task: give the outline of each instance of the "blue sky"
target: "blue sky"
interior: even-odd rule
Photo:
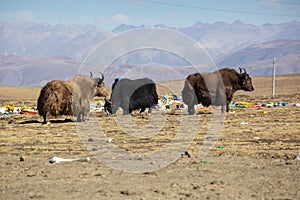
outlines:
[[[185,27],[190,26],[200,21],[206,23],[213,23],[217,21],[222,21],[230,23],[236,20],[240,20],[246,23],[258,25],[269,23],[277,24],[294,20],[300,21],[300,0],[53,0],[49,1],[37,0],[0,0],[0,21],[9,22],[23,22],[21,21],[40,23],[46,23],[54,25],[59,23],[70,24],[94,24],[107,30],[111,30],[118,25],[123,23],[134,25],[149,25],[162,24],[174,27]]]

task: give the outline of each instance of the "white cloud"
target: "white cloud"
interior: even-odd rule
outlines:
[[[127,16],[123,14],[117,14],[111,18],[113,19],[113,20],[119,23],[125,23],[131,20],[130,19],[128,16]]]
[[[19,11],[14,11],[16,12],[10,11],[0,13],[0,21],[9,22],[32,22],[34,19],[35,18],[33,12],[29,10],[23,10]]]

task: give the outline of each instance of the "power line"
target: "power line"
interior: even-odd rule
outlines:
[[[231,13],[249,14],[261,15],[266,16],[274,16],[291,17],[300,17],[300,15],[281,14],[277,14],[265,13],[250,11],[243,11],[227,9],[213,8],[204,7],[187,5],[174,3],[170,3],[158,1],[152,0],[138,0],[147,3],[157,4],[160,5],[176,7],[180,7],[196,9],[205,10],[215,11]]]
[[[268,2],[276,4],[283,4],[296,5],[300,5],[300,3],[299,2],[289,1],[284,1],[270,0],[258,0],[264,2]]]

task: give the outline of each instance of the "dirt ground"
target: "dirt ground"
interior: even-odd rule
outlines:
[[[168,114],[163,111],[155,110],[152,114],[141,116],[124,116],[120,114],[115,117],[97,117],[91,114],[86,129],[79,129],[86,125],[61,118],[52,120],[51,125],[41,125],[42,119],[37,115],[18,115],[0,116],[0,199],[300,199],[300,161],[294,160],[300,151],[300,107],[285,106],[266,108],[232,108],[233,112],[226,114],[225,118],[220,121],[214,121],[213,114],[207,112],[190,117],[185,111]],[[283,84],[278,91],[278,95],[274,98],[265,92],[263,85],[265,81],[258,81],[256,87],[262,87],[252,94],[248,93],[238,93],[234,99],[238,101],[248,101],[262,103],[270,101],[278,102],[286,101],[292,103],[300,103],[299,86],[289,87]],[[113,163],[122,162],[123,157],[114,157],[113,150],[107,148],[109,144],[113,144],[118,148],[136,155],[145,155],[149,152],[154,152],[157,159],[152,161],[145,156],[131,158],[122,166]],[[52,163],[48,162],[53,156],[65,158],[75,158],[90,157],[90,162],[75,161],[71,162]],[[130,132],[135,126],[143,130],[154,130],[150,138],[145,135],[140,138]],[[35,104],[35,100],[10,99],[1,101],[1,105],[12,103]],[[146,163],[145,170],[139,173],[128,165],[141,162]],[[159,153],[161,149],[167,148],[170,143],[174,149],[167,154]],[[204,157],[198,153],[211,145]],[[187,126],[191,123],[195,126],[182,131],[181,126]],[[293,78],[286,77],[284,83],[291,84]],[[163,123],[155,124],[155,119],[163,119]],[[175,151],[183,143],[186,149]],[[209,130],[215,130],[216,135],[209,135]],[[83,135],[80,130],[87,130],[87,134]],[[216,129],[221,123],[222,127],[220,131]],[[176,138],[178,134],[182,135],[181,139]],[[219,113],[218,108],[212,113]],[[192,133],[192,141],[188,141]],[[94,145],[92,149],[87,143]],[[98,155],[98,151],[104,154]],[[102,137],[102,132],[106,137]]]

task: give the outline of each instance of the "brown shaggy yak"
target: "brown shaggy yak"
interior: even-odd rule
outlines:
[[[105,89],[104,81],[104,77],[102,74],[102,78],[92,78],[92,73],[91,76],[85,76],[77,75],[68,81],[60,80],[54,80],[49,82],[43,87],[41,91],[37,102],[37,106],[39,115],[43,116],[43,124],[46,124],[48,121],[50,116],[54,116],[69,115],[76,117],[78,122],[85,121],[86,117],[90,110],[90,100],[95,96],[106,96],[108,95]]]

